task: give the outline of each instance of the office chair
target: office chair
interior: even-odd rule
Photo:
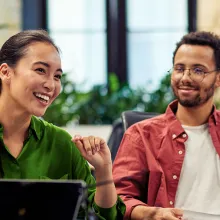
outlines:
[[[121,116],[124,130],[125,131],[132,125],[137,122],[154,117],[155,116],[159,115],[159,113],[153,112],[142,112],[129,110],[127,111],[122,112]]]
[[[121,117],[122,118],[119,118],[114,121],[112,131],[110,137],[108,141],[108,145],[110,149],[111,153],[112,161],[114,161],[116,155],[122,139],[123,135],[127,128],[131,126],[133,124],[142,120],[154,117],[154,116],[159,115],[159,113],[151,112],[141,112],[129,110],[127,111],[122,112]]]
[[[124,130],[121,118],[116,119],[113,123],[112,128],[112,130],[110,136],[107,143],[110,149],[111,155],[112,162],[113,161],[114,161],[117,151],[123,136],[124,132]]]

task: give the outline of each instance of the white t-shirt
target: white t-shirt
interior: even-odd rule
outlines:
[[[185,143],[185,155],[180,177],[176,195],[175,203],[175,207],[193,211],[206,213],[216,215],[220,215],[220,159],[213,145],[211,137],[208,130],[208,123],[200,126],[183,126],[184,130],[188,135],[188,139]]]

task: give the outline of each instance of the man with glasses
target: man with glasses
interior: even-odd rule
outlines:
[[[165,113],[156,117],[139,122],[130,127],[125,133],[114,162],[113,171],[117,191],[126,204],[126,213],[124,219],[128,219],[175,220],[183,218],[183,214],[185,210],[196,213],[204,213],[211,216],[220,216],[220,111],[216,110],[213,101],[214,92],[220,85],[220,38],[215,34],[208,32],[193,32],[186,35],[178,42],[173,55],[173,68],[169,71],[171,75],[171,85],[174,93],[177,99],[168,106]]]

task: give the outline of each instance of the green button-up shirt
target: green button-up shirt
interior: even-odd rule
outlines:
[[[91,185],[95,184],[95,180],[91,173],[88,163],[81,155],[77,148],[71,140],[73,138],[66,131],[52,124],[33,116],[31,120],[28,137],[19,156],[15,158],[11,155],[7,147],[3,142],[3,128],[0,124],[0,132],[1,150],[0,148],[1,169],[3,173],[3,178],[12,179],[58,179],[56,180],[65,179],[76,179],[85,181],[87,185]],[[122,219],[125,211],[125,207],[119,197],[117,203],[113,208],[104,209],[97,206],[94,201],[95,187],[88,189],[89,200],[92,206],[99,217],[99,219],[110,219],[108,220]]]

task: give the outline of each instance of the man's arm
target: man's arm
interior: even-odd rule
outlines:
[[[113,166],[113,176],[115,183],[118,195],[120,195],[122,199],[126,205],[126,211],[124,219],[130,219],[131,213],[134,207],[139,205],[146,206],[147,198],[147,184],[148,168],[146,158],[145,146],[143,144],[139,134],[132,131],[131,131],[132,135],[126,133],[123,138],[116,157]]]
[[[152,147],[152,143],[150,144],[145,130],[145,136],[139,133],[140,129],[135,127],[135,126],[128,129],[123,138],[116,157],[113,166],[113,175],[117,191],[126,205],[126,211],[125,215],[124,220],[128,220],[132,219],[139,220],[157,220],[167,220],[174,220],[178,219],[182,215],[182,211],[178,209],[168,208],[162,208],[152,207],[146,202],[151,200],[153,204],[153,200],[157,199],[152,196],[157,195],[157,191],[154,191],[158,188],[153,184],[159,184],[160,186],[161,176],[158,169],[157,173],[155,169],[157,165],[157,161],[153,152],[151,151]],[[154,172],[151,173],[150,172],[150,167],[154,167]],[[153,187],[148,189],[148,186]],[[150,180],[148,179],[150,173]],[[151,192],[147,191],[151,190]]]

